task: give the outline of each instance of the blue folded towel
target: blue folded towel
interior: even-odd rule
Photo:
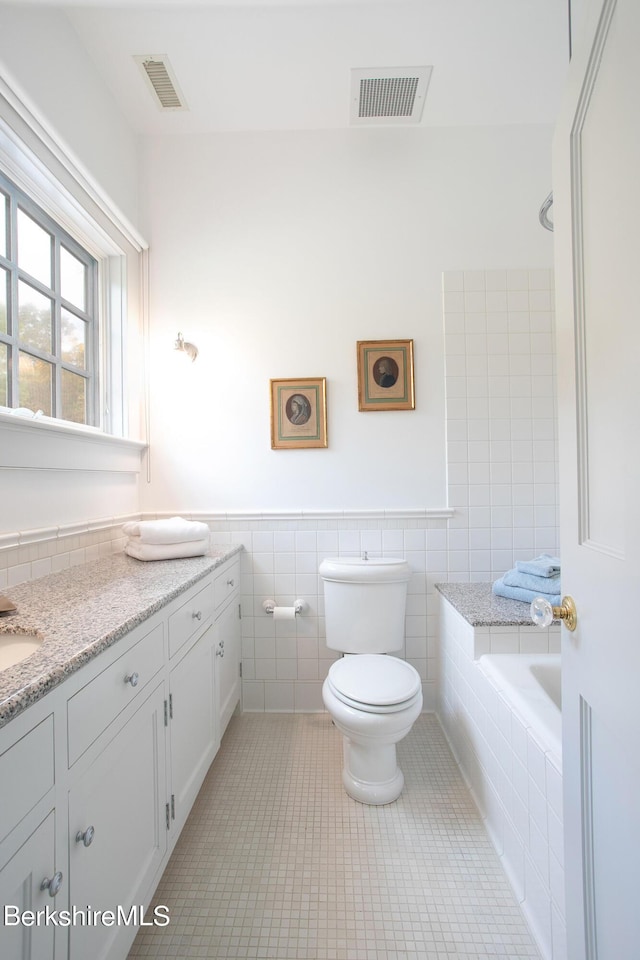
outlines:
[[[560,558],[545,554],[543,554],[538,557],[527,561],[516,561],[516,568],[519,572],[533,575],[541,577],[554,577],[560,574],[561,568]]]
[[[533,591],[544,596],[548,594],[555,595],[561,593],[561,579],[559,575],[555,576],[535,576],[528,573],[522,572],[516,568],[508,571],[503,576],[504,585],[512,587],[517,587]]]
[[[558,607],[561,603],[561,595],[542,594],[538,591],[534,591],[515,586],[509,586],[504,583],[504,579],[501,578],[493,583],[492,590],[495,595],[511,599],[518,600],[529,603],[537,597],[541,595],[553,605]]]

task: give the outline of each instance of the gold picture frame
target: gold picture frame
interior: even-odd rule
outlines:
[[[271,449],[325,448],[328,444],[327,432],[326,378],[300,378],[296,379],[270,379],[271,409]]]
[[[374,340],[357,342],[358,394],[358,406],[360,411],[399,410],[415,410],[414,368],[413,355],[413,340]]]

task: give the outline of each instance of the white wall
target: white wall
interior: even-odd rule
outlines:
[[[141,491],[145,510],[329,509],[443,506],[446,500],[443,337],[441,273],[459,267],[551,266],[553,239],[538,226],[537,209],[549,190],[550,129],[543,127],[498,128],[365,130],[291,134],[233,135],[148,140],[144,151],[144,228],[151,245],[151,484]],[[361,413],[357,410],[356,345],[357,339],[413,338],[416,347],[416,411]],[[323,376],[328,380],[329,444],[328,450],[271,451],[269,433],[269,378]],[[171,348],[178,329],[201,349],[197,363],[178,373]]]
[[[128,276],[128,347],[126,357],[132,437],[141,436],[140,399],[142,376],[140,267],[135,235],[139,188],[137,143],[64,14],[48,9],[0,5],[0,119],[27,144],[25,156],[35,157],[34,165],[15,163],[26,171],[26,181],[35,176],[41,196],[52,197],[70,219],[75,200],[84,205],[89,215],[100,219],[96,237],[105,238],[105,248]],[[0,587],[47,572],[48,560],[60,551],[80,562],[79,550],[93,549],[101,540],[94,528],[108,529],[108,519],[139,511],[138,467],[108,461],[109,445],[90,445],[80,468],[68,445],[47,439],[42,431],[34,431],[31,446],[20,439],[26,452],[22,462],[13,449],[14,436],[0,425]],[[55,184],[40,175],[39,163],[47,164]],[[57,145],[55,157],[48,151],[49,135]],[[110,211],[99,206],[108,197]],[[64,176],[66,196],[58,185]],[[110,550],[111,533],[104,540]],[[30,544],[22,552],[17,545]]]
[[[59,11],[37,7],[1,4],[0,9],[0,75],[35,107],[37,113],[56,134],[56,139],[70,151],[121,212],[135,225],[138,219],[138,157],[136,140],[65,15]]]

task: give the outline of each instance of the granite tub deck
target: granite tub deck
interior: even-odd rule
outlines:
[[[530,611],[530,603],[499,597],[492,593],[492,586],[491,582],[463,583],[436,583],[436,588],[447,601],[473,626],[533,626]]]
[[[18,609],[18,614],[0,618],[0,635],[34,633],[45,638],[38,650],[21,662],[0,672],[0,728],[138,625],[242,549],[238,546],[210,550],[208,556],[143,563],[122,553],[12,587],[6,592]]]

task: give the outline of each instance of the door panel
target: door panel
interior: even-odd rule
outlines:
[[[563,737],[568,951],[570,960],[636,960],[640,940],[634,884],[629,881],[640,853],[636,797],[640,795],[640,772],[635,757],[640,728],[636,689],[640,666],[636,601],[640,585],[640,449],[638,442],[640,329],[636,277],[640,260],[640,128],[636,55],[640,34],[640,5],[634,0],[595,0],[580,49],[575,48],[554,144],[554,209],[558,331],[561,540],[563,593],[574,596],[579,622],[574,634],[563,631]]]

